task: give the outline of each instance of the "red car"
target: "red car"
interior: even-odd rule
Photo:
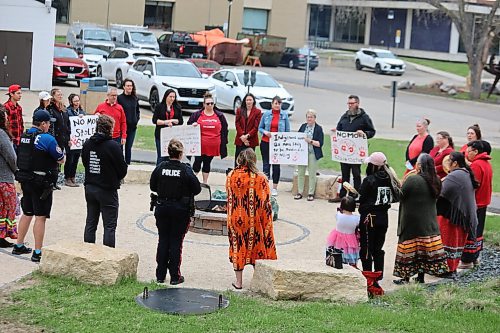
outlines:
[[[220,69],[222,67],[216,62],[211,60],[195,58],[188,58],[190,59],[186,59],[194,64],[202,74],[210,75],[214,72]]]
[[[53,70],[53,81],[75,81],[79,85],[81,79],[89,77],[89,71],[88,66],[79,56],[75,50],[70,47],[63,44],[55,44],[54,47]]]

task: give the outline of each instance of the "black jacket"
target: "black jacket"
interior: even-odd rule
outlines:
[[[319,141],[320,145],[320,147],[313,146],[313,149],[315,154],[316,160],[322,159],[323,155],[322,148],[324,141],[324,136],[322,127],[318,124],[316,123],[314,128],[312,140],[317,141]],[[306,127],[308,123],[303,123],[299,129],[299,132],[305,132]]]
[[[155,130],[155,138],[160,140],[160,132],[162,128],[167,127],[166,125],[157,125],[157,120],[165,120],[176,119],[180,122],[176,125],[182,125],[183,123],[182,110],[178,104],[173,104],[174,112],[174,117],[170,119],[170,109],[167,117],[166,104],[164,103],[159,103],[155,108],[152,119],[152,123],[156,125]]]
[[[112,140],[110,136],[105,136],[101,133],[97,133],[84,143],[82,151],[82,161],[85,168],[85,185],[91,184],[102,188],[106,190],[115,190],[120,188],[120,181],[127,175],[127,165],[124,159],[121,147],[119,143]]]
[[[217,109],[215,108],[214,107],[214,112],[218,117],[221,123],[221,136],[220,151],[220,155],[221,159],[227,157],[228,130],[228,124],[226,119],[223,113]],[[200,110],[192,114],[188,120],[187,124],[190,125],[197,121],[201,115],[201,112],[203,112],[203,109]]]
[[[425,139],[422,146],[422,153],[426,153],[428,154],[434,147],[434,143],[433,139],[431,135],[428,135]],[[418,156],[412,159],[409,159],[409,147],[413,141],[414,141],[418,134],[413,137],[407,147],[405,154],[406,160],[410,162],[412,166],[415,166],[416,162],[417,162]]]
[[[151,175],[150,182],[150,189],[158,194],[158,199],[163,200],[176,200],[180,201],[184,198],[188,199],[200,193],[201,191],[201,186],[199,181],[193,172],[190,165],[181,162],[177,160],[167,160],[169,161],[164,161],[157,166]]]
[[[140,118],[140,111],[139,107],[138,98],[135,96],[122,93],[117,98],[117,102],[123,107],[126,118],[127,125],[127,129],[136,129]]]
[[[50,124],[49,133],[54,136],[59,146],[63,149],[68,146],[68,141],[69,143],[71,133],[69,123],[69,117],[68,113],[64,110],[60,112],[54,104],[50,104],[47,109],[47,110],[56,121]]]
[[[360,214],[372,213],[378,211],[386,211],[391,207],[390,203],[392,202],[392,186],[390,177],[385,171],[380,170],[364,178],[359,190],[359,210]]]
[[[340,131],[351,132],[355,132],[361,130],[366,134],[368,139],[373,138],[376,132],[372,121],[366,112],[361,108],[359,108],[360,113],[356,115],[351,118],[347,111],[343,114],[338,123],[336,129]]]

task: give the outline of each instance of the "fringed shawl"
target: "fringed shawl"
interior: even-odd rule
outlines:
[[[478,223],[476,209],[475,192],[471,182],[469,173],[466,169],[460,168],[461,169],[456,169],[447,175],[442,184],[442,189],[437,203],[438,215],[448,218],[451,224],[461,226],[466,231],[471,233],[475,238],[476,229]]]

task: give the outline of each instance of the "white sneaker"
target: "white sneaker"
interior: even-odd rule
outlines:
[[[272,197],[273,196],[277,196],[278,194],[278,193],[277,189],[272,189],[271,192]]]

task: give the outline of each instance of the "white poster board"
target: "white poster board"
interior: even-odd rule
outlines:
[[[353,164],[362,164],[368,155],[368,141],[365,135],[360,134],[353,132],[335,131],[331,136],[331,146],[332,160],[344,163]]]
[[[269,160],[271,164],[303,165],[308,165],[308,144],[305,140],[307,134],[299,132],[273,132],[270,138]]]
[[[184,155],[189,156],[201,156],[201,137],[200,126],[186,125],[188,126],[181,126],[165,127],[160,130],[161,156],[168,156],[168,145],[171,139],[175,138],[182,142],[184,149]]]
[[[71,143],[70,148],[71,150],[82,149],[83,145],[96,131],[96,123],[99,115],[88,115],[86,116],[75,116],[69,117],[70,126],[71,128],[70,141]]]

